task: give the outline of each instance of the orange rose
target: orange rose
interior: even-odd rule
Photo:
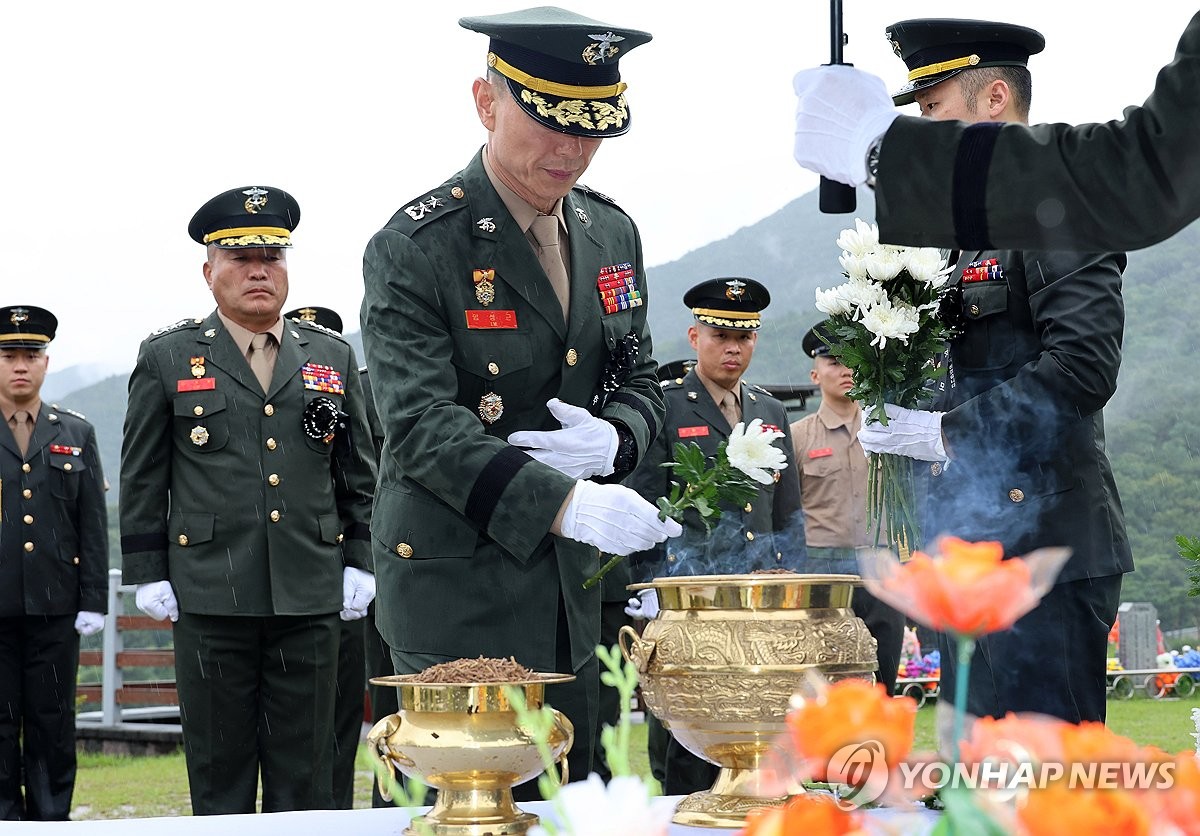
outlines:
[[[1060,727],[1059,736],[1063,750],[1063,761],[1068,764],[1134,763],[1170,760],[1162,751],[1152,747],[1142,747],[1131,740],[1113,732],[1102,722],[1088,721],[1077,725],[1065,723]]]
[[[906,757],[913,744],[917,704],[909,698],[890,698],[882,687],[857,679],[843,679],[829,686],[824,693],[814,699],[805,700],[788,714],[787,721],[794,750],[807,764],[815,780],[829,780],[856,785],[877,761],[883,761],[889,770]],[[841,752],[841,763],[831,764],[831,759],[846,747],[858,744],[854,753]]]
[[[1065,721],[1041,715],[1018,715],[1011,712],[1001,719],[986,716],[977,718],[971,727],[969,737],[961,742],[960,755],[963,762],[968,764],[979,763],[989,758],[1010,763],[1060,761],[1062,757],[1062,746],[1060,738],[1060,728],[1067,725]]]
[[[1171,822],[1186,836],[1200,836],[1200,761],[1193,754],[1185,752],[1176,757],[1172,787],[1164,792],[1151,794],[1151,798],[1158,803],[1160,816]]]
[[[1071,790],[1063,783],[1057,782],[1050,787],[1030,793],[1018,813],[1022,836],[1061,836],[1068,833],[1079,833],[1091,836],[1142,836],[1150,833],[1151,816],[1137,794],[1120,790]]]
[[[879,552],[865,560],[863,570],[864,582],[871,593],[917,621],[933,629],[965,636],[976,636],[1006,629],[1032,609],[1049,589],[1070,552],[1066,549],[1041,549],[1022,559],[1004,560],[1002,544],[998,542],[972,543],[951,537],[943,537],[935,544],[939,552],[936,557],[917,551],[913,559],[902,565],[890,554]]]
[[[861,816],[841,809],[832,799],[824,796],[801,795],[791,798],[784,807],[760,808],[752,811],[747,817],[747,824],[739,836],[841,836],[859,831],[861,827]]]

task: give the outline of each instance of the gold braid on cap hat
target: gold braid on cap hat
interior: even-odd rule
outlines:
[[[596,86],[583,86],[563,84],[535,77],[516,68],[506,62],[493,52],[488,52],[488,66],[510,79],[532,90],[561,98],[600,99],[618,96],[627,89],[627,83],[621,82],[612,85]]]

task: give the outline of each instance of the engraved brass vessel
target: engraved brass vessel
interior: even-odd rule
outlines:
[[[530,711],[543,707],[545,685],[573,681],[573,675],[542,673],[528,680],[494,683],[438,683],[416,682],[411,674],[373,678],[371,684],[398,687],[399,711],[378,721],[368,733],[368,752],[383,764],[392,779],[397,770],[438,790],[437,801],[430,812],[413,820],[405,835],[414,836],[422,823],[437,836],[512,836],[526,833],[539,818],[514,806],[512,787],[538,776],[544,769],[535,741],[522,729],[504,688],[519,688]],[[555,711],[549,746],[566,779],[566,757],[573,741],[573,725],[563,713]],[[388,797],[382,773],[379,781],[381,793]]]
[[[786,731],[785,718],[791,698],[814,672],[831,681],[852,677],[874,680],[877,642],[850,609],[853,590],[862,583],[857,575],[760,574],[657,578],[649,583],[629,586],[630,590],[655,589],[661,612],[646,625],[640,637],[631,627],[621,628],[621,652],[638,668],[644,703],[686,749],[722,768],[711,789],[684,797],[675,811],[674,822],[690,826],[742,828],[747,812],[757,807],[781,805],[789,798],[763,768],[777,737]]]

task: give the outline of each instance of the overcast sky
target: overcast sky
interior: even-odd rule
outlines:
[[[0,193],[1,304],[31,303],[52,309],[60,319],[59,337],[51,347],[52,370],[88,361],[132,366],[139,340],[156,328],[185,316],[204,316],[215,306],[202,278],[203,249],[185,234],[190,216],[210,196],[238,185],[283,187],[297,197],[303,212],[290,257],[291,307],[315,303],[336,308],[354,331],[361,294],[361,254],[368,239],[395,211],[462,168],[485,138],[470,97],[470,84],[484,66],[487,38],[457,26],[459,16],[523,9],[530,3],[477,0],[343,0],[337,3],[212,0],[203,3],[66,1],[7,5],[0,51],[5,113]],[[640,224],[648,265],[661,264],[761,219],[816,185],[791,159],[794,70],[829,60],[828,3],[823,1],[714,3],[584,0],[568,7],[602,21],[651,31],[655,37],[620,63],[633,115],[632,132],[602,147],[583,181],[616,199]],[[906,70],[882,36],[886,25],[913,16],[996,16],[1042,30],[1048,50],[1034,59],[1033,121],[1103,121],[1145,98],[1196,7],[1177,2],[1087,6],[1018,0],[997,4],[910,0],[846,0],[847,60],[883,76],[891,89],[902,84]],[[796,259],[836,259],[831,240],[829,253],[796,252]]]

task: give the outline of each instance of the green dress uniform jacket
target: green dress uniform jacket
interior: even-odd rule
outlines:
[[[1028,127],[1016,124],[939,122],[911,117],[897,118],[882,142],[876,192],[877,215],[881,240],[898,244],[984,249],[995,248],[1067,248],[1075,250],[1139,249],[1164,240],[1200,216],[1200,154],[1196,153],[1200,124],[1200,12],[1189,23],[1177,47],[1174,61],[1160,71],[1152,94],[1141,107],[1127,108],[1122,121],[1074,126],[1051,124]]]
[[[104,482],[94,429],[82,416],[58,406],[42,403],[25,457],[21,454],[7,423],[0,420],[0,495],[3,535],[0,539],[0,617],[31,615],[73,615],[79,611],[107,613],[108,534]]]
[[[799,479],[787,415],[783,404],[758,385],[742,382],[740,399],[743,423],[748,424],[756,418],[779,429],[785,436],[772,442],[785,452],[787,465],[773,484],[760,487],[758,497],[741,508],[722,506],[722,518],[709,536],[694,511],[685,515],[683,536],[647,551],[636,553],[631,560],[634,581],[643,582],[657,576],[685,574],[743,573],[757,569],[798,568],[807,554]],[[709,458],[716,455],[719,444],[727,439],[732,428],[693,369],[684,377],[661,383],[666,404],[666,424],[643,461],[625,483],[651,502],[669,494],[674,472],[660,465],[673,459],[675,444],[695,442]]]
[[[644,305],[605,313],[596,285],[611,267],[629,265],[644,300],[646,291],[639,233],[629,217],[605,197],[578,185],[564,200],[572,279],[568,322],[532,248],[488,180],[478,153],[465,170],[399,211],[369,243],[364,258],[365,295],[362,310],[364,346],[385,441],[372,520],[378,583],[377,615],[379,630],[393,650],[463,657],[515,655],[522,664],[541,670],[555,670],[557,610],[564,605],[575,669],[592,657],[599,633],[600,589],[583,590],[583,582],[600,567],[596,548],[547,533],[575,481],[505,442],[512,431],[559,429],[545,404],[552,396],[585,407],[601,385],[606,364],[631,333],[640,341],[640,351],[598,416],[625,424],[643,454],[662,425],[662,404]]]
[[[265,394],[214,310],[206,319],[183,320],[144,339],[129,384],[121,467],[121,522],[124,582],[136,584],[170,579],[182,612],[210,615],[313,615],[341,610],[343,566],[370,570],[369,516],[375,466],[353,350],[339,335],[308,322],[286,322],[269,391]],[[340,430],[331,442],[305,434],[301,417],[311,400],[329,397],[348,418],[348,434]],[[341,381],[327,385],[328,370]]]
[[[1125,254],[991,251],[966,254],[961,264],[995,257],[1004,277],[961,284],[964,315],[963,334],[951,344],[947,374],[941,378],[932,409],[945,412],[941,423],[952,465],[917,463],[928,485],[927,538],[946,532],[969,540],[1000,540],[1007,555],[1022,555],[1044,546],[1070,546],[1074,552],[1058,578],[1059,582],[1123,574],[1134,569],[1121,506],[1104,446],[1103,407],[1116,390],[1124,319],[1120,277],[1126,263]]]

